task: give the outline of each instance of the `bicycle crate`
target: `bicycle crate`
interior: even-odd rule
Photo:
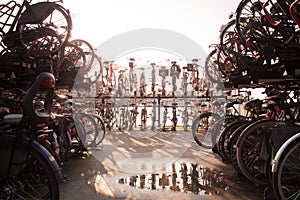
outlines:
[[[0,4],[0,29],[1,37],[8,32],[13,24],[14,21],[18,12],[21,7],[21,5],[16,3],[15,1],[11,1],[6,4]]]

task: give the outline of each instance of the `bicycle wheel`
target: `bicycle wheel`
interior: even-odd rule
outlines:
[[[79,114],[76,114],[77,119],[80,120],[84,127],[85,131],[85,136],[84,145],[88,148],[94,148],[98,146],[103,140],[105,136],[106,132],[105,125],[104,121],[97,115],[93,114],[81,113],[77,113]]]
[[[299,199],[299,191],[300,185],[299,181],[300,167],[300,138],[298,138],[287,146],[287,147],[284,151],[279,160],[277,171],[273,174],[273,189],[277,199],[283,199],[281,200],[290,199]]]
[[[223,161],[229,161],[229,157],[230,157],[228,149],[228,144],[230,137],[235,130],[242,125],[248,121],[241,119],[243,120],[240,120],[234,121],[226,125],[220,134],[220,136],[218,142],[218,152],[220,156],[221,156]]]
[[[246,40],[250,37],[249,32],[252,31],[257,31],[256,28],[259,28],[260,24],[261,24],[259,20],[260,20],[263,15],[263,4],[266,0],[260,1],[262,0],[244,0],[242,1],[241,1],[236,10],[236,21],[235,19],[236,26],[236,30],[239,37],[243,43],[244,44],[246,44]]]
[[[29,46],[23,38],[21,34],[29,30],[37,31],[41,28],[46,28],[51,29],[60,37],[60,43],[56,45],[60,49],[64,47],[67,43],[70,37],[72,28],[72,20],[70,15],[68,11],[62,6],[53,2],[40,2],[29,6],[30,7],[23,12],[18,22],[17,31],[20,35],[20,39],[22,43],[26,45],[25,47]]]
[[[205,63],[205,70],[206,74],[205,74],[209,79],[212,82],[220,82],[221,80],[221,74],[218,67],[218,57],[219,51],[220,50],[216,49],[212,51],[211,51],[209,55],[207,57]]]
[[[243,70],[247,67],[246,58],[248,55],[247,48],[244,47],[237,34],[235,28],[235,20],[233,20],[226,24],[220,36],[220,46],[219,44],[220,52],[217,57],[219,69],[224,76],[227,77],[240,75]],[[243,23],[246,19],[242,19]]]
[[[0,168],[0,199],[44,199],[59,200],[59,190],[58,181],[56,178],[56,173],[49,163],[50,162],[54,162],[58,169],[59,169],[55,162],[54,158],[40,145],[36,143],[32,144],[27,140],[19,141],[16,136],[8,135],[0,135],[0,153],[2,161]],[[9,159],[14,151],[14,154],[12,160]],[[15,145],[17,141],[19,145]]]
[[[245,129],[241,134],[238,139],[237,144],[237,158],[238,164],[243,173],[248,179],[256,184],[261,185],[267,185],[267,178],[265,172],[265,167],[267,158],[264,154],[266,147],[266,141],[265,135],[269,128],[279,123],[275,121],[266,120],[262,120],[252,124]]]
[[[81,39],[76,39],[69,41],[69,43],[75,45],[81,49],[82,49],[83,52],[86,59],[85,65],[84,65],[82,73],[84,74],[89,72],[90,71],[95,58],[94,48],[93,47],[90,43],[85,40]]]
[[[247,122],[242,125],[235,130],[233,132],[229,138],[227,144],[227,148],[226,146],[225,150],[233,167],[239,174],[243,174],[243,172],[240,168],[237,161],[237,142],[238,138],[242,132],[247,126],[251,124],[251,122]]]
[[[216,143],[217,138],[223,125],[223,123],[224,119],[219,116],[220,115],[213,113],[210,112],[202,114],[195,118],[192,125],[192,131],[193,137],[197,144],[205,148],[213,148]]]
[[[122,107],[120,112],[119,119],[119,125],[118,127],[119,131],[123,131],[128,128],[129,122],[128,117],[127,115],[124,107]]]
[[[85,66],[86,60],[83,50],[75,45],[68,43],[64,48],[60,56],[59,57],[58,63],[55,65],[54,70],[54,74],[57,80],[57,85],[59,86],[63,86],[68,85],[70,88],[73,87],[74,82],[76,77],[79,70]],[[79,80],[82,79],[82,76],[78,76],[77,81],[81,81]]]
[[[288,18],[284,12],[277,3],[268,2],[270,3],[264,8],[269,14],[271,19],[279,20],[283,23],[280,25],[272,25],[267,19],[266,14],[263,8],[263,4],[267,1],[265,0],[243,0],[239,5],[236,11],[236,28],[238,35],[241,39],[244,44],[245,44],[258,54],[263,55],[268,57],[272,57],[273,52],[276,48],[293,41],[295,34],[295,24]],[[246,19],[246,21],[242,20]]]
[[[61,44],[61,39],[57,33],[55,31],[50,28],[46,27],[39,27],[34,30],[30,29],[22,30],[24,31],[20,34],[21,40],[22,45],[25,47],[25,51],[23,53],[23,58],[27,61],[38,61],[38,59],[43,59],[48,58],[56,53],[57,53],[58,46]]]
[[[95,137],[92,143],[94,143],[95,146],[99,146],[97,145],[101,144],[105,137],[106,131],[105,124],[102,118],[99,116],[95,114],[90,115],[95,118],[94,119],[96,122],[98,126],[98,132],[96,132]]]

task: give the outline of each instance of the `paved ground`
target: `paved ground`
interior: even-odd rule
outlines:
[[[256,200],[263,199],[263,193],[251,183],[246,180],[239,178],[231,166],[223,164],[217,155],[213,154],[210,150],[201,149],[193,140],[190,132],[167,132],[135,131],[133,132],[109,132],[98,150],[91,150],[91,155],[84,159],[82,158],[71,159],[65,163],[64,172],[71,180],[61,185],[61,199],[65,200],[86,199],[90,200],[97,199],[179,199],[243,199]]]

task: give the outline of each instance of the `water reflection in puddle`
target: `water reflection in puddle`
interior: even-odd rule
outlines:
[[[142,189],[161,190],[181,192],[189,193],[193,193],[199,195],[207,195],[218,194],[229,189],[229,187],[224,181],[224,174],[213,169],[205,167],[199,166],[197,164],[185,163],[174,163],[171,165],[166,167],[165,171],[163,173],[141,174],[143,175],[132,176],[128,178],[122,178],[117,180],[118,183],[123,184],[129,185],[134,187]]]

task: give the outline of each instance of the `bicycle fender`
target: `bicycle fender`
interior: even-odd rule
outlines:
[[[24,145],[24,155],[23,154],[19,156],[18,156],[21,160],[23,156],[27,157],[26,156],[25,149],[28,148],[32,148],[41,154],[49,165],[55,174],[57,182],[58,183],[62,183],[63,181],[63,175],[61,170],[55,160],[53,156],[40,144],[35,141],[31,142],[31,145],[29,139],[30,138],[24,138],[24,137],[20,139],[22,139],[20,144]],[[8,147],[11,147],[11,151],[18,139],[18,136],[12,135],[1,135],[1,141],[3,142],[5,141],[4,145]]]
[[[272,161],[272,173],[276,172],[278,168],[278,164],[281,157],[284,151],[289,145],[290,144],[297,139],[300,138],[300,132],[296,134],[290,138],[280,147],[275,156],[273,160]]]
[[[43,156],[49,165],[52,169],[55,174],[57,182],[58,183],[62,183],[63,181],[63,176],[62,172],[57,163],[55,159],[48,151],[47,149],[40,144],[35,141],[30,145]]]

